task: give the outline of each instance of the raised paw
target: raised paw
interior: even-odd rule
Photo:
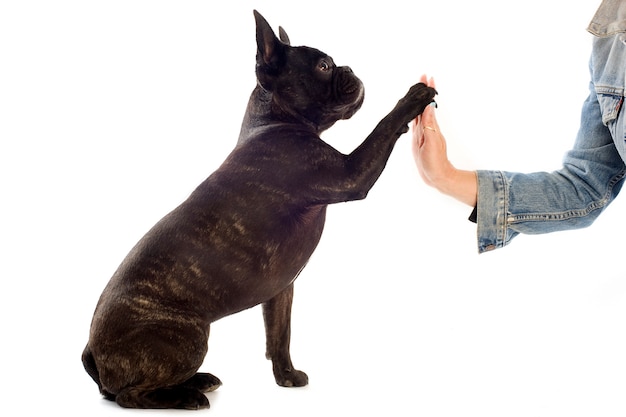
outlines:
[[[424,82],[419,82],[411,87],[405,97],[408,99],[417,101],[422,102],[426,105],[430,104],[438,93],[434,88],[427,86]]]
[[[406,125],[407,124],[421,114],[428,105],[434,101],[434,97],[437,95],[437,91],[433,88],[429,87],[425,84],[420,82],[420,83],[414,85],[410,88],[405,97],[400,100],[396,108],[403,116],[402,125]]]

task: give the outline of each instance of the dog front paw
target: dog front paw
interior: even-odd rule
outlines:
[[[407,93],[399,102],[396,108],[403,116],[402,124],[405,125],[407,124],[421,114],[430,103],[434,102],[434,98],[437,94],[437,91],[433,88],[421,82],[412,86]]]
[[[288,370],[274,370],[274,374],[276,382],[279,386],[286,387],[302,387],[308,385],[308,377],[306,373],[298,370],[286,369]]]

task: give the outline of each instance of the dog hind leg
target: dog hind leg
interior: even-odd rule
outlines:
[[[222,385],[222,383],[219,378],[209,373],[196,373],[195,375],[181,385],[181,386],[189,388],[194,388],[201,392],[205,393],[214,391]]]
[[[84,367],[86,371],[92,378],[96,383],[101,393],[106,399],[111,401],[115,401],[115,395],[110,393],[103,389],[100,379],[99,371],[98,371],[95,360],[89,346],[86,346],[83,352],[82,356],[82,360]]]
[[[154,409],[184,409],[195,410],[203,408],[209,408],[210,404],[206,396],[199,390],[193,387],[186,386],[183,384],[174,387],[162,388],[151,390],[145,390],[135,387],[128,388],[123,390],[118,393],[115,399],[118,405],[127,408]]]

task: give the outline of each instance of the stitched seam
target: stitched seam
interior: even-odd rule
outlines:
[[[620,173],[611,179],[606,193],[601,199],[593,202],[583,209],[572,210],[556,213],[543,213],[521,214],[509,215],[507,221],[509,225],[522,222],[547,221],[561,221],[576,218],[584,217],[596,210],[606,207],[610,200],[614,186],[622,180],[626,174],[626,169],[623,169]]]

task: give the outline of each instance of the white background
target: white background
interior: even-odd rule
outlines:
[[[176,411],[128,412],[102,399],[80,363],[93,309],[102,289],[127,252],[151,225],[185,198],[222,161],[235,144],[248,96],[254,86],[255,27],[251,9],[257,8],[275,29],[284,25],[294,45],[306,44],[328,52],[339,65],[350,65],[366,86],[366,104],[352,120],[341,121],[323,137],[342,152],[351,152],[423,72],[435,76],[439,92],[437,116],[448,141],[450,157],[459,168],[522,171],[555,170],[576,136],[581,105],[587,94],[590,35],[584,30],[600,1],[542,0],[511,2],[484,0],[349,2],[319,0],[311,2],[255,0],[234,2],[184,1],[7,1],[0,4],[0,262],[1,390],[4,406],[15,416],[56,412],[89,415],[170,415]],[[623,264],[624,202],[619,198],[590,229],[550,235],[518,237],[508,248],[477,256],[474,225],[465,220],[471,210],[421,184],[411,156],[409,134],[400,139],[386,169],[366,200],[331,207],[321,244],[297,282],[293,318],[292,355],[296,366],[309,374],[310,386],[299,390],[276,387],[264,350],[263,324],[259,307],[222,320],[212,327],[208,356],[202,369],[219,375],[225,385],[210,395],[211,409],[200,413],[213,416],[290,415],[509,416],[624,416],[626,412],[626,284]]]

